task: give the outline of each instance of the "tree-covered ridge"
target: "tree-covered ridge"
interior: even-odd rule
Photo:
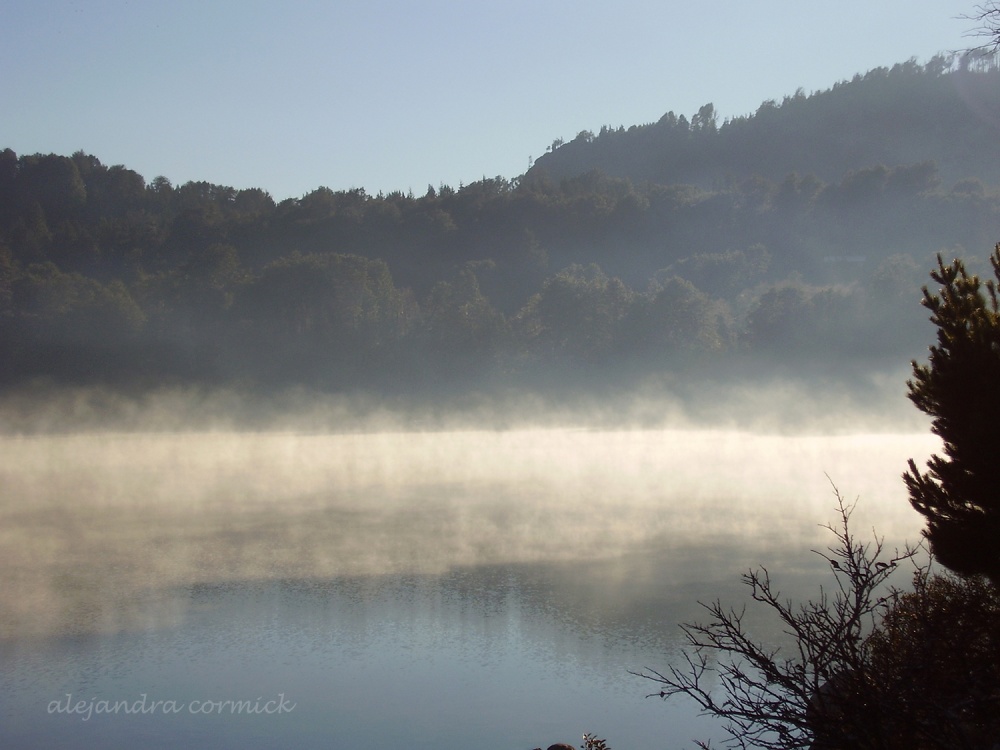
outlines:
[[[628,127],[603,126],[597,134],[585,129],[567,143],[558,138],[530,171],[547,173],[557,179],[596,169],[637,182],[690,183],[708,187],[731,179],[742,180],[754,175],[777,181],[792,172],[813,174],[826,181],[838,180],[845,172],[877,164],[896,165],[935,161],[943,178],[952,182],[972,176],[993,183],[1000,182],[1000,156],[993,147],[1000,122],[1000,70],[993,55],[978,51],[958,58],[937,57],[922,66],[912,60],[889,68],[879,68],[809,95],[801,90],[781,101],[765,101],[754,114],[720,121],[711,102],[689,118],[668,111],[658,122]]]
[[[760,174],[703,185],[635,181],[594,170],[556,180],[539,169],[512,180],[496,176],[457,188],[429,186],[424,196],[318,189],[300,198],[276,203],[264,189],[239,190],[198,181],[174,187],[166,177],[146,178],[123,166],[105,166],[93,155],[18,155],[0,151],[0,379],[8,386],[42,376],[66,382],[210,382],[274,387],[304,384],[325,389],[475,387],[684,371],[743,361],[896,364],[918,354],[926,324],[917,305],[923,270],[937,251],[993,245],[1000,221],[1000,196],[993,184],[971,176],[943,180],[937,164],[924,160],[890,166],[874,162],[827,179],[795,167],[774,177]],[[878,76],[884,100],[901,102],[894,137],[907,142],[906,113],[924,89],[902,83],[965,76],[992,81],[996,70],[953,72],[908,66]],[[782,135],[742,157],[795,166],[799,160]],[[769,114],[719,128],[784,128],[799,106],[786,103]],[[954,152],[978,149],[980,130],[941,133]],[[868,76],[836,88],[849,103],[872,85]],[[885,136],[875,125],[857,143]],[[714,128],[706,111],[697,128]]]

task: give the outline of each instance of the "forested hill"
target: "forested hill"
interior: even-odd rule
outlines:
[[[792,172],[813,175],[824,181],[840,180],[845,172],[880,164],[891,166],[934,161],[943,180],[952,182],[971,177],[1000,184],[1000,149],[996,148],[1000,108],[1000,72],[989,58],[963,58],[954,62],[940,56],[922,66],[913,61],[875,70],[807,96],[802,90],[780,102],[765,101],[754,114],[720,122],[712,104],[707,104],[689,118],[668,112],[656,123],[627,127],[602,127],[596,135],[587,129],[568,142],[555,141],[530,171],[559,179],[598,169],[611,176],[664,184],[687,183],[709,188],[732,179],[741,180],[754,176],[777,181]]]
[[[429,187],[422,196],[319,189],[277,204],[265,190],[146,177],[81,151],[71,155],[0,153],[0,389],[39,381],[141,387],[192,383],[256,389],[309,388],[411,393],[492,388],[626,386],[652,378],[696,381],[707,372],[739,380],[775,369],[814,373],[901,367],[923,351],[931,334],[918,292],[937,252],[984,259],[1000,235],[999,73],[991,60],[953,71],[943,60],[870,73],[828,91],[763,107],[752,117],[718,126],[707,108],[689,122],[668,116],[658,124],[587,136],[559,147],[520,178],[489,177],[468,185]]]

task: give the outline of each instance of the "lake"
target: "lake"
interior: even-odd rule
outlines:
[[[5,580],[0,596],[0,746],[25,748],[228,747],[518,749],[579,741],[585,731],[607,738],[612,748],[692,747],[691,739],[722,736],[688,704],[644,698],[655,686],[629,673],[647,667],[663,669],[681,652],[679,623],[700,617],[699,600],[745,601],[738,578],[748,567],[764,563],[791,596],[815,593],[827,567],[815,553],[830,536],[820,525],[835,520],[832,481],[849,499],[860,496],[853,529],[862,537],[874,527],[890,547],[919,539],[920,519],[909,507],[900,476],[909,457],[922,461],[939,445],[928,433],[888,432],[783,435],[712,429],[546,429],[326,434],[225,432],[64,434],[0,438],[0,558]],[[780,638],[766,619],[750,619],[762,639]]]

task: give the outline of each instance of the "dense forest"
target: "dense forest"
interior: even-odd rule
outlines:
[[[1000,238],[1000,69],[992,58],[911,62],[857,76],[823,91],[762,104],[755,114],[718,123],[712,104],[688,118],[668,113],[655,124],[583,132],[570,142],[556,141],[525,175],[429,187],[423,195],[320,189],[277,204],[263,188],[238,190],[201,181],[175,186],[163,175],[151,179],[82,151],[69,155],[0,153],[0,387],[10,389],[41,380],[55,384],[148,387],[177,384],[224,385],[262,391],[300,386],[331,392],[363,390],[409,394],[511,387],[558,388],[726,373],[879,371],[921,356],[931,334],[918,292],[937,252],[978,258]]]

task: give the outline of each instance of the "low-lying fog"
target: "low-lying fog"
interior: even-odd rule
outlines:
[[[825,547],[823,523],[835,520],[831,480],[850,499],[861,496],[854,527],[862,535],[874,528],[893,546],[919,538],[920,520],[907,503],[900,476],[908,457],[923,461],[939,444],[913,421],[860,429],[846,415],[839,429],[785,434],[733,427],[647,426],[643,429],[576,427],[362,431],[331,433],[276,431],[89,431],[0,436],[0,564],[6,575],[0,594],[0,638],[141,630],[184,618],[183,604],[174,594],[180,587],[236,581],[311,580],[396,573],[436,574],[472,566],[602,560],[650,558],[661,562],[644,570],[659,581],[681,583],[694,567],[700,580],[731,579],[749,564],[774,563],[792,550]],[[645,568],[631,564],[627,581],[602,580],[609,597],[619,597]]]
[[[921,462],[938,447],[927,426],[902,395],[902,378],[889,385],[885,399],[787,388],[737,390],[698,401],[648,397],[551,402],[541,398],[469,399],[452,409],[396,408],[374,400],[314,399],[297,393],[256,404],[234,394],[178,392],[126,397],[96,390],[25,392],[0,399],[0,669],[0,744],[21,747],[115,748],[196,746],[226,748],[411,747],[444,750],[542,747],[595,730],[615,747],[686,746],[692,737],[720,739],[689,704],[642,699],[651,688],[629,671],[669,666],[683,644],[678,624],[703,617],[697,601],[746,602],[738,575],[749,567],[766,564],[786,596],[800,600],[829,582],[829,566],[815,553],[831,541],[822,524],[835,521],[833,481],[849,499],[861,496],[852,527],[862,540],[875,528],[890,548],[919,539],[920,517],[910,509],[900,476],[910,456]],[[183,706],[279,696],[296,705],[284,715],[104,714],[87,719],[65,708],[69,701],[168,700]],[[780,627],[751,608],[745,623],[770,644],[781,641]]]

